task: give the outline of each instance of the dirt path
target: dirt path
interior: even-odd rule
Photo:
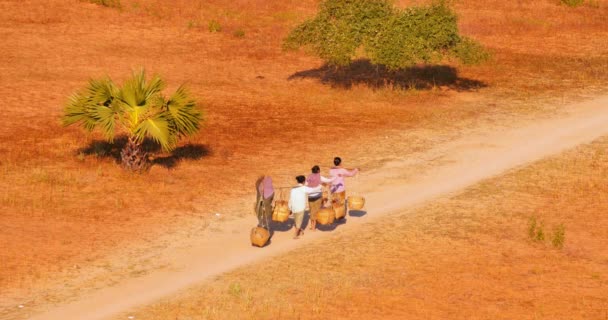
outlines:
[[[467,186],[512,169],[593,140],[608,133],[608,97],[572,106],[570,113],[554,119],[540,120],[531,126],[491,133],[483,132],[474,136],[468,136],[425,154],[419,158],[388,163],[381,169],[365,173],[355,182],[358,191],[365,195],[367,202],[366,209],[368,213],[360,217],[349,217],[347,225],[341,226],[330,233],[352,232],[356,226],[402,208],[421,204],[426,201],[455,192]],[[77,301],[29,318],[33,320],[48,319],[103,319],[114,316],[173,293],[213,276],[253,262],[275,256],[326,236],[325,232],[308,233],[300,240],[291,240],[292,232],[276,232],[270,246],[262,249],[250,247],[248,231],[254,223],[253,218],[221,222],[220,229],[203,235],[191,246],[172,252],[172,266],[159,271],[106,288],[89,295],[80,297]],[[404,177],[404,171],[413,161],[434,163],[432,170],[414,177]]]

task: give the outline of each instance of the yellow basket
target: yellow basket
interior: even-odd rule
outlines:
[[[262,227],[254,227],[251,231],[250,237],[252,246],[262,247],[266,245],[270,237],[270,234],[268,230]]]
[[[364,207],[365,203],[365,198],[361,196],[350,196],[347,201],[349,209],[358,210],[362,209]]]
[[[317,214],[317,223],[324,225],[330,224],[334,222],[335,216],[334,209],[331,207],[327,207],[320,209],[320,210]]]
[[[333,210],[335,214],[335,219],[338,220],[344,218],[346,215],[346,211],[345,206],[344,204],[337,201],[336,201],[332,203]]]
[[[272,216],[272,220],[275,221],[280,222],[284,222],[288,220],[289,219],[290,211],[288,206],[288,202],[284,200],[276,200]]]

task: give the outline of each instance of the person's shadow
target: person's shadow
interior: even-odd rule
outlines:
[[[318,224],[318,222],[316,228],[321,231],[326,232],[335,230],[338,227],[347,223],[347,219],[345,217],[343,218],[334,220],[334,222],[326,225]]]
[[[349,216],[354,217],[362,217],[366,215],[367,213],[367,211],[363,210],[357,210],[351,209],[348,214]]]

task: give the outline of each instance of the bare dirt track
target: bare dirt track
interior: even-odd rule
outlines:
[[[458,190],[511,169],[582,144],[608,134],[605,124],[608,120],[608,97],[572,107],[572,114],[562,118],[540,121],[531,126],[487,135],[466,137],[448,146],[443,150],[434,150],[425,156],[443,156],[447,164],[437,166],[425,175],[413,177],[415,182],[404,184],[400,177],[407,168],[407,162],[394,162],[376,171],[367,173],[361,180],[357,191],[366,194],[367,202],[366,210],[369,214],[359,219],[351,217],[343,232],[356,232],[356,226],[391,213]],[[276,232],[271,245],[263,250],[252,248],[248,245],[246,229],[251,225],[251,219],[240,219],[224,225],[224,233],[211,235],[200,240],[198,244],[173,256],[171,269],[180,271],[154,273],[95,293],[74,303],[28,319],[76,319],[80,318],[95,319],[104,319],[184,289],[212,276],[229,271],[235,268],[297,248],[323,236],[321,232],[308,235],[300,241],[290,241],[291,232]]]
[[[0,318],[20,317],[87,296],[92,292],[158,271],[173,274],[171,250],[179,256],[204,234],[213,237],[241,230],[237,222],[250,214],[251,182],[262,172],[275,176],[278,185],[290,185],[294,174],[307,172],[312,164],[328,165],[336,154],[369,172],[394,165],[403,176],[382,182],[386,185],[408,183],[431,166],[448,164],[451,160],[443,156],[478,144],[454,145],[464,136],[478,136],[512,128],[569,109],[572,102],[606,94],[608,79],[608,1],[592,1],[573,10],[552,0],[528,2],[488,1],[458,1],[455,6],[463,33],[480,41],[495,54],[492,63],[480,66],[442,65],[419,68],[415,75],[405,72],[394,86],[377,86],[369,79],[375,70],[363,61],[356,62],[344,78],[331,73],[319,60],[301,53],[281,52],[281,40],[291,28],[314,13],[318,1],[271,1],[263,0],[201,1],[123,0],[122,9],[108,8],[77,0],[10,0],[0,1],[0,93],[3,99],[0,139]],[[61,128],[59,117],[69,94],[84,84],[89,77],[108,75],[120,82],[132,69],[143,67],[164,77],[171,88],[185,82],[206,108],[207,122],[201,134],[184,142],[173,154],[160,154],[147,175],[129,175],[115,164],[116,147],[103,142],[98,134],[86,135],[77,128]],[[214,19],[222,25],[222,32],[209,33],[208,23]],[[427,1],[396,1],[401,6]],[[234,36],[240,29],[246,36]]]

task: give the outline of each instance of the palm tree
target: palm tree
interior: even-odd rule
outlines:
[[[147,168],[148,163],[147,154],[142,148],[142,144],[145,138],[150,138],[159,144],[164,151],[171,151],[176,145],[179,138],[194,134],[199,130],[203,115],[184,86],[180,86],[168,99],[162,94],[165,84],[159,76],[155,75],[150,81],[146,81],[145,70],[133,73],[132,77],[124,82],[120,88],[109,78],[91,79],[86,87],[72,95],[65,108],[62,120],[65,126],[77,123],[89,131],[99,128],[107,140],[112,143],[117,133],[126,133],[128,140],[121,152],[121,163],[125,168],[135,171],[140,171]]]

